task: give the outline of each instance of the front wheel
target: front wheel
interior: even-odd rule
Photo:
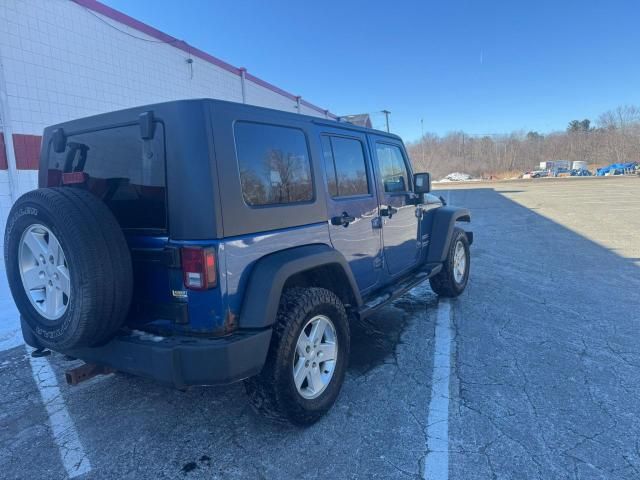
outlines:
[[[276,420],[287,421],[299,425],[309,425],[321,418],[331,407],[339,394],[344,378],[348,359],[350,338],[347,317],[343,304],[333,292],[320,288],[293,288],[285,291],[281,299],[268,357],[261,373],[245,381],[245,387],[253,407],[259,413]]]
[[[445,260],[441,271],[429,280],[432,290],[440,296],[453,298],[459,296],[464,290],[468,282],[470,266],[470,256],[469,241],[467,235],[463,229],[455,227],[450,244],[448,254]]]

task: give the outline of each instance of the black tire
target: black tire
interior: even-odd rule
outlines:
[[[333,292],[322,288],[292,288],[284,292],[281,299],[268,356],[262,371],[259,375],[245,380],[245,388],[251,404],[255,411],[276,421],[287,422],[302,426],[312,424],[318,420],[331,408],[338,396],[345,376],[350,348],[350,337],[348,320],[343,304]],[[334,372],[328,385],[317,398],[307,399],[300,394],[295,385],[293,375],[293,364],[297,341],[303,328],[311,318],[320,314],[327,316],[335,327],[338,346],[338,353]]]
[[[451,298],[459,296],[465,289],[468,282],[470,267],[470,253],[468,237],[463,229],[456,227],[453,232],[448,252],[441,271],[430,279],[430,285],[433,291],[440,296]],[[462,279],[458,282],[455,277],[454,272],[454,253],[458,242],[463,245],[466,258],[466,267]]]
[[[104,203],[87,191],[71,187],[43,188],[29,192],[17,200],[10,212],[5,233],[4,257],[9,285],[16,304],[25,322],[41,346],[60,351],[81,347],[98,345],[109,340],[122,325],[129,310],[133,286],[133,277],[130,253],[123,234],[114,216]],[[31,303],[21,279],[19,263],[19,247],[24,232],[34,224],[43,225],[55,235],[65,255],[70,277],[70,293],[66,310],[59,318],[52,320],[45,318]]]

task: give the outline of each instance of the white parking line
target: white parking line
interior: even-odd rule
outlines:
[[[80,442],[76,429],[67,409],[60,391],[56,377],[50,364],[46,357],[32,358],[28,347],[27,349],[33,376],[42,398],[45,407],[48,414],[54,441],[58,447],[62,462],[69,478],[73,478],[91,471],[91,465]]]
[[[440,298],[438,306],[436,324],[431,396],[428,413],[427,428],[427,455],[425,461],[423,476],[424,480],[448,480],[449,453],[448,430],[449,404],[449,389],[451,365],[451,343],[452,339],[451,316],[451,310],[449,300]]]

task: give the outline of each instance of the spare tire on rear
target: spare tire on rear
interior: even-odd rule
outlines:
[[[43,188],[26,193],[15,202],[8,216],[4,241],[4,257],[9,286],[22,318],[41,346],[61,351],[100,344],[109,340],[122,325],[128,312],[132,295],[133,277],[130,253],[123,234],[116,219],[106,205],[91,193],[76,187]]]

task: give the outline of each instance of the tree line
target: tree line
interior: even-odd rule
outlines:
[[[544,134],[534,131],[516,131],[508,134],[490,135],[471,135],[461,131],[452,132],[442,136],[427,132],[419,141],[409,143],[407,146],[415,171],[430,171],[434,179],[439,179],[452,172],[462,172],[485,178],[508,178],[539,167],[540,162],[553,160],[586,161],[592,171],[598,167],[614,163],[640,161],[640,108],[632,105],[624,105],[603,113],[593,123],[589,119],[569,121],[566,130]]]

